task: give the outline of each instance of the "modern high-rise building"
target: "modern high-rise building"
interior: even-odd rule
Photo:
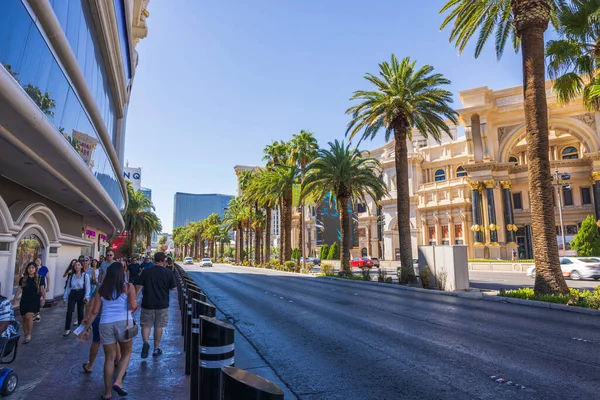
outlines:
[[[46,1],[2,0],[0,4],[0,269],[1,295],[11,297],[20,273],[29,262],[40,256],[49,270],[50,283],[48,299],[63,294],[63,271],[71,259],[83,254],[97,256],[104,252],[109,241],[125,229],[122,213],[128,203],[123,171],[126,116],[138,57],[135,47],[138,41],[147,35],[148,0],[108,0],[104,1],[52,0]]]
[[[143,188],[143,186],[140,190],[140,192],[144,193],[150,201],[151,199],[152,201],[152,190],[148,188]]]
[[[199,221],[209,216],[210,214],[215,213],[219,215],[223,218],[229,202],[235,196],[219,194],[195,194],[176,192],[174,198],[174,207],[173,228],[184,226],[191,222]]]

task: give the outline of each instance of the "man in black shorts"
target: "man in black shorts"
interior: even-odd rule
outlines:
[[[137,294],[143,289],[142,307],[140,321],[142,329],[143,346],[141,354],[141,358],[147,358],[150,347],[148,341],[152,327],[154,327],[154,347],[153,356],[159,356],[163,353],[159,346],[162,336],[163,328],[168,325],[169,313],[169,304],[170,290],[175,290],[176,284],[173,273],[164,267],[165,255],[162,251],[154,254],[154,266],[144,269],[136,284]]]

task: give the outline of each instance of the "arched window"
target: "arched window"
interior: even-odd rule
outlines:
[[[456,176],[459,177],[466,177],[467,175],[467,173],[462,166],[459,166],[456,171]]]
[[[442,169],[440,169],[435,172],[435,181],[443,181],[446,179],[445,175],[445,171]]]
[[[569,146],[562,150],[562,159],[577,159],[579,158],[578,151],[575,147]]]
[[[518,163],[518,161],[517,157],[513,156],[510,156],[508,161],[512,163]]]

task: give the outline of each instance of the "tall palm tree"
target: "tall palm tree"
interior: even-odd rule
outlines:
[[[282,221],[282,229],[280,230],[282,238],[280,247],[282,247],[280,259],[281,262],[286,261],[291,259],[291,233],[292,211],[293,206],[292,197],[292,193],[294,185],[299,183],[299,167],[296,165],[284,165],[278,164],[269,169],[265,169],[260,176],[260,184],[264,189],[266,193],[277,193],[279,197],[281,206],[280,221]]]
[[[228,204],[223,223],[223,226],[228,229],[234,230],[236,233],[236,244],[235,259],[236,263],[243,261],[243,224],[245,207],[240,197],[234,197]]]
[[[553,89],[560,103],[564,105],[581,96],[587,109],[591,111],[600,111],[600,26],[598,12],[600,8],[600,0],[575,0],[570,4],[557,8],[557,16],[559,27],[560,40],[549,41],[546,46],[546,55],[548,63],[548,73],[551,79],[555,79]]]
[[[291,160],[292,162],[297,163],[300,168],[300,184],[304,181],[306,166],[318,155],[318,143],[312,132],[301,130],[299,134],[294,134],[289,144]],[[299,247],[299,256],[296,263],[299,264],[302,257],[306,263],[306,257],[304,257],[305,246],[304,243],[304,205],[302,201],[300,201],[301,215],[300,214]]]
[[[311,194],[318,203],[327,196],[336,197],[340,220],[341,241],[340,245],[341,263],[341,273],[351,277],[352,273],[350,266],[350,244],[351,222],[349,208],[351,201],[360,199],[364,200],[366,194],[376,201],[382,198],[387,192],[386,186],[380,177],[381,168],[377,160],[363,156],[356,148],[351,148],[351,144],[346,145],[335,140],[333,143],[329,143],[330,149],[319,149],[317,158],[308,165],[304,182],[302,186],[302,198]]]
[[[439,142],[443,133],[451,135],[446,120],[457,124],[457,113],[449,106],[452,102],[452,93],[443,88],[451,83],[440,74],[433,73],[433,67],[426,65],[417,70],[416,62],[407,57],[400,61],[392,54],[390,63],[386,62],[379,64],[379,77],[371,74],[366,74],[365,79],[375,86],[375,91],[356,91],[350,100],[361,100],[345,112],[353,116],[346,133],[351,139],[362,131],[361,139],[373,139],[380,130],[384,129],[386,142],[393,133],[395,148],[395,157],[399,243],[401,263],[401,283],[412,283],[416,281],[413,268],[412,243],[410,228],[410,195],[408,181],[408,158],[407,139],[412,140],[412,129],[416,128],[425,137],[430,135]]]
[[[564,0],[449,0],[440,12],[449,12],[442,25],[442,29],[452,23],[450,39],[462,51],[478,31],[479,33],[475,49],[475,57],[479,56],[487,40],[495,31],[495,42],[496,54],[500,59],[509,37],[516,51],[521,49],[522,53],[524,102],[529,180],[532,236],[536,269],[535,292],[539,294],[548,293],[568,293],[568,288],[561,272],[555,226],[554,205],[545,199],[552,198],[552,187],[549,154],[549,136],[545,80],[544,33],[547,29],[550,21],[556,23],[555,11]]]
[[[261,169],[256,172],[255,177],[247,189],[247,194],[255,199],[259,207],[265,210],[264,217],[264,250],[264,262],[269,262],[271,253],[271,237],[270,239],[272,209],[278,204],[281,193],[279,192],[270,192],[265,180],[262,176],[268,168],[273,168],[271,167],[266,167],[265,169]]]
[[[151,200],[142,192],[136,192],[127,180],[127,189],[129,201],[123,217],[125,224],[125,228],[129,235],[129,244],[130,250],[133,254],[135,247],[135,241],[138,236],[146,236],[155,232],[159,233],[162,229],[159,219],[153,211],[154,207]]]

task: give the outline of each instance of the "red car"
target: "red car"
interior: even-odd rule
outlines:
[[[365,257],[359,257],[351,260],[350,263],[351,266],[354,267],[362,268],[367,267],[369,268],[374,266],[374,262],[369,258]]]

